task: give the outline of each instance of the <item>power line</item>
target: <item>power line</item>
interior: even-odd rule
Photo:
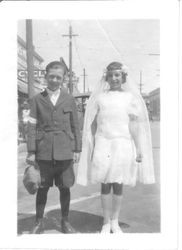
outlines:
[[[103,32],[107,40],[111,45],[114,50],[119,56],[119,58],[124,58],[124,63],[125,61],[125,56],[126,56],[128,55],[122,54],[122,56],[120,51],[114,43],[112,39],[110,37],[108,33],[104,28],[99,20],[97,20],[98,25]],[[139,85],[140,93],[142,93],[143,88],[144,84],[142,82],[142,71],[140,71],[140,81]],[[150,53],[146,55],[153,56],[158,56],[161,54],[157,53]],[[127,65],[125,66],[129,66],[129,70],[132,72],[134,72],[133,68],[132,67],[132,66]],[[133,80],[133,78],[130,73],[130,78],[132,81],[133,82],[137,84],[137,81],[135,80]]]
[[[72,76],[72,37],[77,36],[78,36],[77,34],[73,34],[72,31],[72,27],[70,24],[69,29],[69,34],[65,34],[61,36],[65,37],[69,37],[69,88],[71,95],[73,91]]]
[[[83,76],[82,74],[83,78],[83,91],[85,94],[85,89],[86,85],[85,84],[86,76],[89,76],[87,75],[86,75],[85,71],[85,67],[83,70]]]
[[[119,56],[120,58],[121,56],[121,55],[119,51],[113,43],[108,34],[103,27],[99,20],[97,20],[97,23],[100,29],[101,29],[105,36],[107,40],[111,45],[112,47]]]
[[[110,37],[108,33],[104,28],[99,20],[97,20],[97,23],[100,29],[101,29],[105,36],[107,40],[111,45],[112,47],[119,56],[119,59],[122,58],[126,57],[122,54],[121,53],[120,51],[114,43]],[[129,67],[130,71],[134,71],[130,65]],[[125,63],[127,64],[127,62]],[[125,65],[127,66],[129,65]],[[125,62],[125,59],[124,60]]]
[[[73,40],[74,41],[75,49],[80,63],[81,68],[84,68],[84,66],[81,59],[78,48],[75,36]]]
[[[73,37],[73,41],[75,46],[75,48],[79,61],[80,65],[83,70],[84,66],[81,59],[78,47],[77,42],[75,37]],[[70,25],[71,25],[71,21],[69,20],[67,20],[69,24]],[[72,26],[73,26],[73,25],[72,24]]]

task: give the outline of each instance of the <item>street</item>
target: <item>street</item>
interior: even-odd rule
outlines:
[[[160,122],[152,122],[151,124],[153,148],[154,163],[155,169],[156,183],[152,185],[137,184],[136,187],[131,187],[125,186],[124,189],[122,208],[120,214],[120,225],[124,233],[160,233]],[[71,189],[70,222],[77,231],[81,233],[97,233],[100,231],[102,224],[102,212],[100,200],[100,185],[90,185],[85,187],[75,184]],[[26,146],[24,143],[20,143],[18,150],[18,226],[18,235],[27,234],[32,228],[35,222],[35,195],[28,194],[24,187],[22,182],[23,174],[25,168]],[[45,213],[45,233],[55,234],[56,233],[61,233],[60,224],[61,212],[60,214],[59,196],[58,189],[55,187],[49,190],[47,203]],[[76,171],[76,166],[75,167],[75,173]]]

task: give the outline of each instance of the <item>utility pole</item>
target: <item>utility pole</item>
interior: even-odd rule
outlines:
[[[73,34],[72,32],[72,28],[73,27],[69,26],[69,34],[67,35],[61,35],[64,37],[69,37],[69,90],[71,95],[73,92],[72,76],[72,37],[77,36],[78,36],[77,34]]]
[[[26,22],[26,47],[27,65],[27,71],[28,75],[27,79],[28,83],[28,95],[29,99],[33,97],[34,93],[34,85],[33,87],[34,81],[34,66],[33,59],[34,49],[33,44],[32,25],[32,21],[31,19],[27,19]]]
[[[86,85],[85,84],[86,80],[86,76],[87,76],[85,72],[85,67],[83,70],[83,76],[82,74],[83,78],[83,91],[85,94],[85,89]]]
[[[142,80],[142,71],[140,71],[140,84],[139,85],[140,93],[142,96],[142,85],[143,87]]]

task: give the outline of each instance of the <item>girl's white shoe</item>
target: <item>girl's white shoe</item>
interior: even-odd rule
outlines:
[[[123,232],[120,227],[117,219],[113,220],[111,220],[111,229],[112,233],[123,233]]]
[[[108,223],[103,225],[101,231],[101,233],[110,233],[111,231],[111,225],[110,220]]]

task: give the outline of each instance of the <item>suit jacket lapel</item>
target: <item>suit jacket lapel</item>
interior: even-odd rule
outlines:
[[[49,106],[54,109],[54,107],[56,107],[63,103],[67,98],[66,97],[66,91],[63,89],[61,89],[61,91],[55,106],[53,104],[50,99],[47,91],[46,90],[41,93],[41,97],[42,97],[41,99]]]
[[[59,106],[61,104],[67,99],[65,93],[67,92],[64,90],[62,88],[58,99],[55,106]]]
[[[54,108],[54,106],[50,99],[47,91],[46,90],[46,89],[41,93],[42,99],[46,104],[52,108]]]

